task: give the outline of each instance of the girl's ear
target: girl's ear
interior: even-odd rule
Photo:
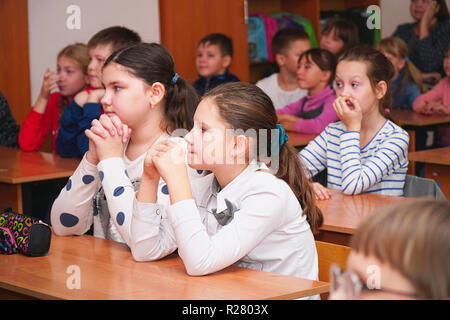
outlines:
[[[249,139],[247,136],[243,135],[239,135],[234,137],[234,139],[233,158],[236,159],[236,164],[242,164],[246,163],[246,157],[249,143]]]
[[[387,82],[382,80],[383,81],[379,81],[375,89],[375,95],[377,99],[382,99],[385,95],[387,91],[387,86],[388,86]]]
[[[406,61],[403,59],[401,59],[398,64],[398,66],[399,70],[403,69],[405,66],[406,65]]]
[[[326,71],[322,71],[321,81],[324,82],[328,83],[330,81],[331,73],[329,70],[324,70]]]
[[[164,99],[165,93],[165,88],[163,84],[159,82],[155,82],[150,86],[148,86],[146,90],[149,96],[149,101],[152,108],[157,105]]]

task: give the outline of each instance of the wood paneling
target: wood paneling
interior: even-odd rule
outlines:
[[[225,34],[232,38],[234,49],[234,55],[231,67],[230,72],[236,75],[242,80],[249,81],[248,53],[248,45],[247,30],[244,19],[244,2],[240,0],[163,0],[159,2],[160,8],[161,38],[161,43],[167,48],[174,58],[177,71],[182,77],[191,82],[197,78],[197,73],[195,65],[196,52],[198,42],[201,38],[210,33],[220,32]]]
[[[29,59],[28,30],[28,17],[27,0],[0,0],[0,28],[1,32],[0,43],[0,89],[8,101],[13,115],[17,122],[21,124],[27,115],[30,109],[30,82]]]

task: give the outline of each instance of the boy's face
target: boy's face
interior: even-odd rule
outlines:
[[[92,87],[97,88],[101,88],[103,87],[101,79],[101,74],[103,65],[106,60],[112,53],[112,48],[111,44],[100,44],[89,49],[90,63],[89,61],[88,70],[89,82]]]
[[[311,48],[309,40],[296,40],[290,43],[289,49],[288,49],[285,54],[278,55],[277,62],[280,68],[284,68],[295,76],[297,69],[299,56],[304,52]]]
[[[198,74],[203,77],[208,78],[214,75],[219,75],[224,74],[227,69],[231,63],[231,57],[228,55],[223,56],[220,49],[218,45],[211,44],[208,42],[204,44],[200,44],[197,50],[196,66]]]

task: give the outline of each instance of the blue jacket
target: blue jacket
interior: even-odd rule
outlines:
[[[193,85],[197,91],[200,96],[202,96],[208,91],[211,89],[216,87],[221,84],[229,82],[236,82],[240,81],[238,77],[230,73],[229,74],[228,68],[225,73],[222,75],[216,75],[212,76],[208,79],[204,77],[200,76],[199,77],[194,83]]]
[[[90,128],[92,120],[99,119],[101,112],[101,104],[95,103],[86,103],[82,109],[73,99],[71,103],[64,110],[64,112],[60,119],[60,126],[56,140],[56,148],[59,155],[63,157],[82,157],[89,150],[89,140],[83,131]]]

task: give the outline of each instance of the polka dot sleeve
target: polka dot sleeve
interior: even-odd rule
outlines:
[[[168,189],[163,180],[160,180],[158,191],[158,199],[157,203],[142,203],[136,200],[136,192],[127,173],[123,159],[119,158],[110,158],[102,161],[98,164],[99,171],[108,206],[111,219],[120,235],[130,248],[134,259],[138,261],[150,261],[159,259],[175,251],[176,247],[175,237],[165,214],[165,208],[170,205],[170,199],[168,195]]]
[[[68,180],[67,184],[61,191],[59,195],[54,202],[51,211],[51,222],[54,232],[58,235],[81,235],[88,231],[93,221],[93,199],[99,187],[100,181],[96,166],[88,162],[85,155],[74,173]]]

